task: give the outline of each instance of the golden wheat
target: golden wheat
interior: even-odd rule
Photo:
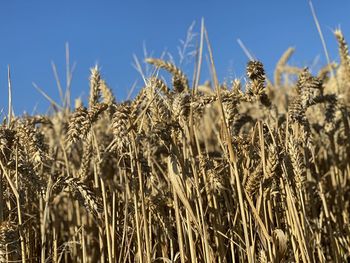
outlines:
[[[273,84],[267,78],[261,61],[249,61],[246,68],[247,82],[235,80],[231,83],[218,83],[213,69],[215,92],[209,83],[191,88],[186,74],[172,63],[159,59],[145,59],[157,68],[166,69],[172,76],[172,87],[160,76],[144,76],[145,84],[133,100],[118,102],[96,66],[91,70],[89,99],[86,107],[80,99],[73,110],[67,107],[47,115],[14,117],[0,125],[0,262],[232,262],[348,262],[350,258],[350,133],[349,115],[350,104],[346,97],[350,90],[349,52],[343,34],[338,30],[334,33],[339,43],[340,65],[331,64],[336,76],[329,75],[329,66],[314,77],[307,69],[286,65],[294,49],[288,49],[277,64]],[[298,75],[297,81],[287,78],[288,74]],[[213,70],[212,53],[208,49]]]

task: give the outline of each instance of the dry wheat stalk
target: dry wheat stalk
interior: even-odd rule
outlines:
[[[155,65],[156,67],[165,69],[173,75],[173,79],[172,80],[174,91],[178,93],[184,92],[188,92],[189,89],[188,80],[186,76],[181,70],[171,63],[169,62],[164,61],[160,59],[151,58],[147,58],[145,62]]]
[[[91,69],[90,84],[90,90],[89,103],[89,107],[91,107],[98,103],[100,96],[101,78],[101,76],[99,70],[97,66],[95,66],[95,67]]]

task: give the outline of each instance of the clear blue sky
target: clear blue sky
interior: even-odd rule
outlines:
[[[103,75],[121,101],[133,84],[138,79],[138,87],[142,85],[139,75],[133,67],[133,54],[143,59],[143,43],[154,56],[160,56],[165,49],[173,54],[175,61],[179,61],[177,50],[181,39],[185,39],[187,28],[196,20],[195,32],[199,32],[200,19],[204,17],[213,49],[215,62],[220,80],[243,76],[247,58],[237,43],[237,38],[241,39],[253,54],[264,63],[266,69],[270,74],[281,54],[290,46],[294,46],[297,50],[290,63],[300,66],[311,65],[318,55],[322,66],[325,62],[323,50],[307,0],[229,1],[210,0],[194,1],[137,0],[123,1],[73,1],[24,1],[14,0],[0,2],[0,108],[7,108],[7,65],[11,65],[14,107],[16,114],[20,114],[26,111],[30,113],[36,108],[41,112],[46,110],[50,104],[32,86],[33,81],[53,98],[59,100],[58,93],[50,61],[56,62],[63,84],[65,73],[65,43],[69,41],[72,65],[76,61],[76,67],[72,83],[72,95],[87,98],[89,69],[97,63],[101,66]],[[349,42],[350,40],[350,1],[344,0],[327,1],[313,0],[314,4],[332,60],[338,59],[336,42],[331,31],[340,26]],[[203,73],[208,76],[205,63]],[[192,72],[188,65],[187,69],[190,76]]]

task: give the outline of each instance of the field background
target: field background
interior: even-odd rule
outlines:
[[[100,6],[89,2],[57,5],[11,3],[3,6],[0,29],[5,38],[0,54],[2,81],[0,140],[0,262],[293,262],[349,262],[350,256],[350,60],[347,38],[346,5],[315,4],[315,10],[311,2],[263,5],[258,3],[214,4],[208,1],[202,4],[193,2],[185,5],[165,5],[157,2],[137,6],[106,3]],[[50,52],[59,59],[57,64],[46,58]],[[293,37],[299,46],[292,47],[289,40]],[[148,50],[148,40],[153,47],[155,51]],[[174,36],[179,31],[182,38]],[[73,62],[76,53],[78,63]]]

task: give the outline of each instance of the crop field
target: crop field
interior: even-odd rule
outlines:
[[[291,47],[282,55],[270,80],[265,73],[263,62],[252,60],[247,62],[245,78],[227,83],[219,83],[215,68],[215,60],[206,31],[202,27],[200,47],[193,72],[185,72],[171,62],[160,58],[146,58],[145,62],[153,68],[153,74],[144,77],[144,86],[133,99],[117,102],[98,67],[91,68],[89,100],[84,104],[79,98],[72,107],[69,90],[65,91],[63,103],[51,101],[51,110],[48,114],[14,116],[10,107],[0,126],[0,262],[233,262],[350,262],[350,56],[344,36],[339,29],[334,32],[334,41],[338,41],[340,62],[328,64],[316,74],[311,74],[309,69],[292,66],[288,62],[294,51]],[[199,83],[202,62],[206,54],[211,70],[210,81]],[[208,50],[203,54],[204,44]]]

